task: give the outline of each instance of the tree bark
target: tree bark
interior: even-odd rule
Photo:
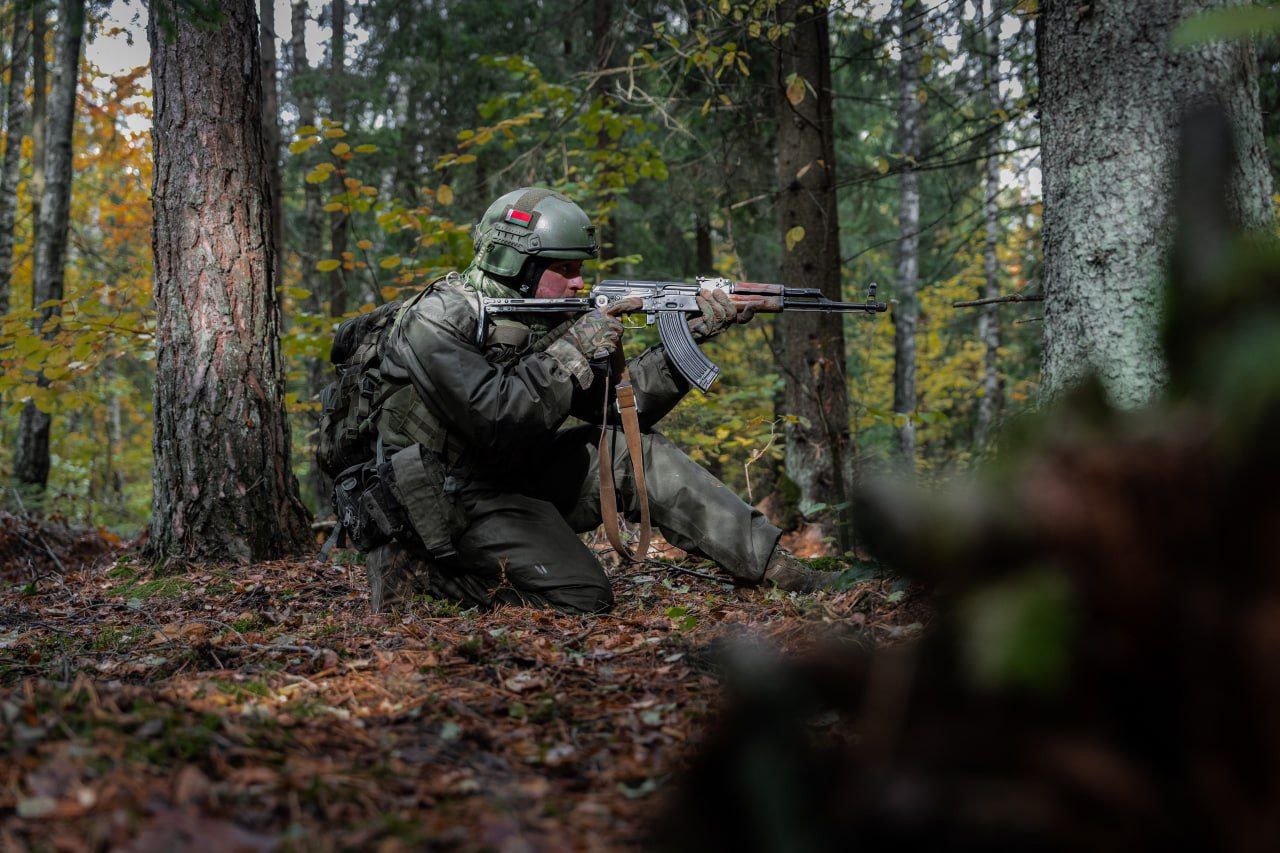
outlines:
[[[699,208],[695,210],[695,276],[705,276],[712,275],[714,271],[714,251],[713,238],[710,218],[703,209]]]
[[[48,89],[46,59],[47,16],[44,0],[33,0],[32,11],[32,79],[33,88],[32,111],[32,176],[30,184],[30,195],[32,207],[32,244],[37,243],[41,204],[45,185],[45,171],[43,159],[45,144],[47,93]]]
[[[590,93],[593,98],[600,98],[607,106],[608,100],[608,82],[601,72],[611,67],[614,44],[613,26],[614,0],[593,0],[591,31],[593,54],[593,70],[597,73],[591,82]],[[618,219],[616,212],[617,196],[613,193],[605,193],[601,200],[605,215],[597,220],[597,229],[601,261],[607,261],[617,257],[619,244]],[[597,135],[597,147],[603,151],[614,145],[606,130],[602,128]]]
[[[325,281],[314,267],[322,258],[323,222],[322,200],[319,185],[304,182],[304,204],[301,234],[298,243],[302,287],[311,293],[307,303],[308,311],[314,315],[320,315],[326,311],[323,295]],[[298,127],[315,126],[317,121],[314,95],[308,75],[311,70],[306,51],[305,30],[307,18],[307,0],[296,0],[291,11],[292,33],[290,45],[291,67],[291,88],[298,113]],[[314,453],[310,453],[308,461],[309,487],[314,497],[316,513],[328,513],[332,483],[315,462]],[[307,372],[308,401],[318,403],[320,393],[330,373],[326,359],[320,357],[308,359]],[[321,413],[317,410],[308,415],[311,425],[310,434],[318,435]]]
[[[778,123],[777,156],[779,188],[779,222],[783,245],[781,280],[791,286],[817,287],[833,300],[841,297],[839,240],[836,201],[830,55],[827,12],[796,0],[786,0],[779,6],[779,21],[796,23],[792,31],[779,40],[775,102]],[[785,410],[797,420],[786,427],[786,473],[799,489],[799,510],[808,516],[822,505],[834,507],[818,517],[826,533],[835,535],[842,549],[852,546],[848,496],[851,449],[843,326],[839,314],[798,313],[785,315],[780,325],[780,366],[785,382]]]
[[[28,112],[25,96],[25,89],[30,61],[29,49],[31,38],[30,21],[17,14],[15,9],[10,56],[10,79],[7,87],[5,115],[6,144],[3,159],[0,163],[0,317],[8,312],[10,303],[15,220],[18,184],[20,179],[20,156],[22,139],[27,129]]]
[[[155,95],[153,138],[155,157],[153,234],[157,339],[151,551],[160,558],[256,560],[300,552],[310,544],[308,513],[300,500],[290,465],[290,438],[285,411],[270,203],[263,129],[257,19],[253,0],[218,0],[222,20],[215,30],[178,18],[168,31],[153,18],[148,25]]]
[[[916,406],[916,340],[918,313],[920,202],[919,177],[915,167],[920,157],[921,105],[918,98],[920,79],[920,17],[914,3],[909,0],[899,0],[901,51],[899,74],[899,147],[904,160],[903,169],[899,177],[899,234],[897,258],[897,281],[895,310],[894,414],[898,425],[899,452],[904,469],[915,471],[916,443],[914,417]]]
[[[40,311],[33,321],[33,333],[47,337],[56,329],[56,322],[49,322],[62,311],[58,305],[40,308],[46,301],[62,300],[72,184],[72,147],[79,65],[85,20],[85,0],[61,0],[59,7],[59,33],[54,77],[49,95],[47,136],[41,158],[45,180],[40,204],[36,243],[34,247],[32,305]],[[42,491],[47,483],[50,465],[49,445],[51,417],[28,401],[21,414],[14,464],[14,476],[19,483]],[[42,374],[36,379],[39,385],[47,388],[47,381]]]
[[[264,142],[267,154],[267,169],[270,198],[272,229],[272,255],[276,262],[275,278],[279,280],[281,271],[283,239],[282,187],[280,165],[281,140],[280,136],[275,13],[274,0],[259,0],[261,73],[263,92],[263,104]]]
[[[1128,407],[1143,405],[1164,386],[1166,373],[1159,341],[1164,276],[1172,232],[1172,206],[1178,124],[1190,104],[1220,102],[1234,128],[1239,159],[1230,186],[1232,214],[1243,228],[1264,228],[1271,222],[1271,185],[1262,133],[1255,52],[1251,41],[1223,41],[1178,51],[1168,45],[1176,24],[1203,9],[1225,5],[1221,0],[1096,0],[1083,6],[1073,0],[1044,0],[1037,24],[1037,53],[1040,81],[1042,164],[1045,209],[1043,226],[1045,306],[1043,388],[1047,398],[1059,394],[1090,372],[1097,372],[1113,403]]]
[[[332,120],[342,125],[346,123],[347,101],[345,65],[346,0],[332,0],[330,5],[332,34],[330,46],[331,56],[331,79],[330,84]],[[347,252],[348,240],[348,213],[342,209],[332,213],[330,221],[330,243],[331,257],[342,261],[338,268],[329,273],[329,288],[330,316],[341,317],[346,311],[346,290],[345,267],[347,262],[343,255]]]
[[[998,352],[1000,345],[999,305],[993,303],[982,307],[978,323],[979,339],[984,348],[983,369],[975,430],[975,445],[979,454],[986,448],[1002,403],[1002,392],[998,371]],[[984,277],[981,298],[994,299],[1000,295],[997,255],[998,236],[999,151],[1002,135],[998,129],[989,143],[994,151],[985,161],[984,216],[985,220]],[[984,46],[982,68],[984,100],[990,122],[994,120],[1000,105],[999,83],[1001,15],[994,11],[994,1],[983,0],[979,8],[984,23],[989,29],[989,36],[978,41]],[[989,14],[993,20],[985,20]]]

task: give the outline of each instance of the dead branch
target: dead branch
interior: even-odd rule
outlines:
[[[1039,302],[1044,300],[1043,294],[1008,294],[1003,296],[982,298],[974,300],[954,302],[952,308],[975,307],[995,304],[1012,303]]]

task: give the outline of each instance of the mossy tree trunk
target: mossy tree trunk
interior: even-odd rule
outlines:
[[[982,378],[975,430],[975,448],[980,453],[987,447],[1002,405],[1002,390],[998,370],[998,356],[1001,338],[999,304],[982,306],[978,322],[978,338],[984,349]],[[994,298],[1000,295],[1000,279],[997,258],[999,235],[998,197],[1000,186],[1000,153],[1003,124],[999,124],[987,143],[991,151],[984,164],[984,204],[985,236],[983,252],[984,277],[980,295],[984,298]],[[995,121],[1000,105],[999,79],[1000,59],[1000,28],[1003,15],[994,7],[995,0],[983,0],[979,8],[986,35],[976,40],[983,47],[981,67],[983,100],[990,121]]]
[[[153,135],[155,158],[153,234],[157,339],[151,550],[159,558],[255,560],[296,553],[311,544],[307,518],[290,465],[290,441],[285,412],[268,174],[263,129],[257,17],[253,0],[218,0],[222,18],[215,30],[178,18],[169,29],[152,20],[149,26],[155,96]]]
[[[922,11],[914,0],[900,0],[898,7],[900,27],[899,104],[899,148],[904,161],[899,180],[898,238],[894,322],[894,413],[897,424],[899,456],[904,470],[914,473],[916,462],[915,412],[917,404],[916,386],[919,267],[920,205],[919,176],[915,166],[921,156],[921,106],[920,99]]]
[[[1270,180],[1262,132],[1254,47],[1247,41],[1223,41],[1177,51],[1169,43],[1177,24],[1199,11],[1227,4],[1220,0],[1042,0],[1037,25],[1044,201],[1044,277],[1045,301],[1043,389],[1049,397],[1063,391],[1088,372],[1096,371],[1113,402],[1123,406],[1141,406],[1163,387],[1166,372],[1159,345],[1162,287],[1171,235],[1174,168],[1179,122],[1189,106],[1209,100],[1221,103],[1235,131],[1239,160],[1232,176],[1230,195],[1236,223],[1252,229],[1270,223]]]
[[[779,39],[774,97],[778,122],[777,153],[780,235],[783,242],[781,280],[789,286],[816,287],[832,299],[841,299],[840,256],[836,199],[829,29],[826,8],[787,0],[779,5],[779,21],[794,22],[794,29]],[[850,512],[848,506],[849,468],[852,453],[842,318],[835,314],[799,313],[786,315],[779,324],[781,342],[779,365],[785,381],[785,412],[797,419],[786,427],[786,473],[799,489],[800,511],[808,515],[823,505],[832,508],[819,513],[825,531],[834,536],[843,549],[851,546]]]

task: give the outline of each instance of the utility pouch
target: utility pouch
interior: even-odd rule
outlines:
[[[392,493],[386,475],[375,461],[371,461],[345,469],[335,481],[333,502],[336,518],[351,541],[359,550],[366,551],[405,534],[408,528],[399,503]]]
[[[366,551],[387,540],[369,515],[364,503],[366,464],[359,464],[342,471],[335,480],[332,501],[337,522],[351,543],[361,550]]]
[[[407,524],[417,535],[430,557],[440,559],[455,555],[453,542],[466,529],[467,521],[458,498],[456,485],[437,456],[419,444],[413,444],[397,452],[379,467],[382,474],[381,481],[389,484],[391,493],[402,508]]]

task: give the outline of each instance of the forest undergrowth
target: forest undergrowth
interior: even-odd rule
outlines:
[[[483,614],[424,599],[395,614],[371,615],[361,566],[307,561],[187,566],[157,574],[133,551],[106,538],[74,545],[19,519],[7,519],[0,540],[22,535],[39,558],[0,584],[0,743],[11,758],[0,770],[0,848],[163,850],[197,842],[219,849],[396,849],[424,844],[506,850],[552,847],[615,847],[643,843],[664,810],[665,796],[716,720],[723,692],[718,649],[738,635],[761,636],[791,655],[836,641],[872,646],[917,635],[927,614],[921,597],[886,580],[862,581],[839,593],[805,597],[728,586],[688,557],[609,567],[618,602],[612,615],[582,618],[511,606]],[[844,727],[829,715],[812,722],[815,739],[840,741]]]

